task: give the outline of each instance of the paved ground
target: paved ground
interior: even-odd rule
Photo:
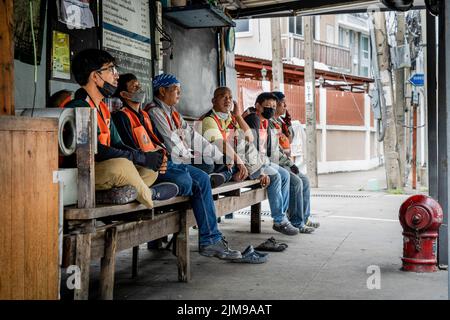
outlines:
[[[271,229],[272,222],[270,216],[264,216],[263,233],[254,235],[249,233],[249,216],[245,214],[235,214],[233,219],[224,219],[219,226],[233,247],[242,250],[250,243],[255,246],[272,236],[289,244],[289,248],[281,253],[271,253],[268,262],[261,265],[235,264],[201,256],[197,252],[195,229],[191,233],[192,282],[188,283],[178,283],[177,278],[176,258],[166,251],[152,253],[142,246],[140,261],[141,265],[140,275],[136,280],[131,280],[131,250],[120,253],[117,260],[115,299],[295,299],[299,300],[308,299],[447,299],[447,271],[428,274],[405,273],[401,271],[402,240],[401,229],[398,219],[398,208],[408,196],[387,194],[383,191],[373,192],[366,191],[374,186],[374,180],[368,183],[370,179],[376,179],[380,189],[385,188],[384,170],[379,169],[370,172],[347,173],[319,176],[320,188],[313,190],[312,205],[314,216],[322,225],[314,234],[291,237],[281,235]],[[368,290],[367,285],[369,265],[380,269],[380,289]],[[92,270],[92,289],[94,296],[98,282],[98,264]],[[269,207],[264,203],[263,210]]]

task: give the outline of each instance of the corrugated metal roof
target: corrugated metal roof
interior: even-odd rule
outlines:
[[[229,10],[232,17],[258,17],[281,16],[289,16],[294,15],[309,14],[313,15],[318,14],[348,13],[355,12],[366,12],[372,6],[377,6],[382,10],[388,10],[379,0],[218,0],[222,5]],[[425,7],[424,0],[415,0],[414,5],[416,9],[421,9]]]

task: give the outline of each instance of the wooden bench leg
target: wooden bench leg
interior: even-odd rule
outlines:
[[[76,237],[76,255],[75,260],[76,266],[78,266],[80,270],[80,287],[74,289],[74,300],[88,300],[89,294],[89,281],[90,271],[91,249],[91,234],[78,234]]]
[[[100,299],[105,300],[112,300],[113,298],[114,281],[115,265],[115,260],[117,240],[117,228],[111,228],[105,231],[105,249],[104,256],[101,260],[100,288]]]
[[[261,203],[258,203],[251,206],[251,233],[261,233]]]
[[[135,246],[134,248],[133,246],[132,261],[132,277],[133,279],[137,277],[138,275],[138,270],[139,252],[139,246]]]
[[[176,236],[176,242],[175,244],[177,260],[178,268],[178,277],[180,282],[186,282],[190,281],[190,262],[189,239],[189,228],[187,224],[187,212],[182,212],[180,216],[180,232]]]

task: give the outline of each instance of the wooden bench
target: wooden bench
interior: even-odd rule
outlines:
[[[88,299],[89,285],[89,271],[91,261],[101,259],[100,286],[100,298],[105,299],[112,299],[113,295],[115,264],[116,253],[128,249],[133,248],[132,276],[137,276],[138,270],[138,245],[173,234],[173,252],[177,257],[179,281],[187,282],[190,278],[189,238],[189,228],[196,225],[195,217],[188,197],[179,197],[166,201],[155,201],[154,206],[151,210],[136,202],[124,205],[103,205],[95,206],[93,199],[95,193],[93,175],[94,162],[93,158],[95,144],[92,139],[92,133],[95,132],[91,120],[95,114],[76,108],[77,132],[78,192],[79,196],[78,206],[64,208],[64,220],[65,230],[63,242],[63,260],[62,267],[73,265],[79,266],[81,273],[81,285],[79,289],[75,289],[74,299]],[[251,233],[259,233],[261,229],[261,202],[267,198],[266,190],[261,188],[259,180],[251,180],[238,183],[231,182],[212,190],[217,218],[246,207],[251,207]]]

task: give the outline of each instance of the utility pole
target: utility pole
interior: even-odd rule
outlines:
[[[4,1],[0,1],[0,57],[0,115],[15,115],[14,106],[14,60],[13,29],[13,0],[8,0]]]
[[[282,57],[281,31],[280,24],[280,18],[271,18],[271,27],[272,49],[272,82],[274,91],[282,91],[282,87],[284,80]]]
[[[385,126],[384,149],[386,176],[388,190],[398,189],[402,188],[400,173],[399,156],[397,149],[397,137],[396,124],[393,103],[393,94],[392,79],[390,69],[390,53],[388,43],[385,14],[380,12],[373,13],[374,20],[375,32],[376,50],[383,94],[386,100],[384,117],[386,118],[384,124]]]
[[[395,70],[395,111],[398,147],[399,153],[399,159],[401,183],[402,188],[406,185],[407,178],[405,174],[406,155],[405,132],[405,84],[405,67],[400,68]],[[396,33],[397,48],[405,45],[405,15],[402,11],[401,13],[396,13],[397,26]]]
[[[305,62],[304,72],[305,86],[305,99],[306,121],[306,133],[307,137],[306,152],[307,172],[311,187],[318,188],[317,157],[317,146],[316,119],[315,86],[314,54],[313,21],[313,16],[305,16],[304,20]]]

